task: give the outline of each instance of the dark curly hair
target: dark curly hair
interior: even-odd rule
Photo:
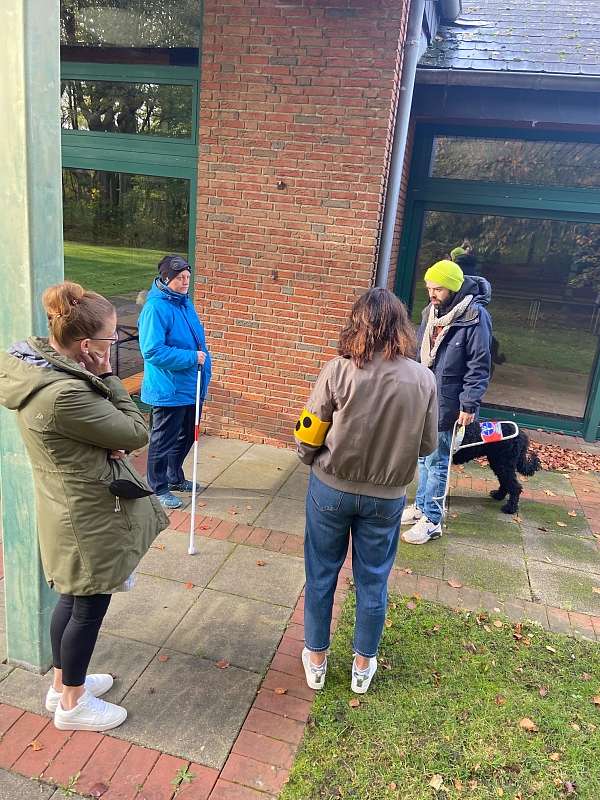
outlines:
[[[376,352],[382,352],[385,359],[392,360],[401,357],[414,357],[416,350],[416,340],[415,331],[405,306],[391,291],[383,288],[374,288],[369,290],[356,301],[351,311],[349,321],[341,333],[338,345],[338,353],[342,356],[352,359],[357,367],[361,368],[372,359]]]

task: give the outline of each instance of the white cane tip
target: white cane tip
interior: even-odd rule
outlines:
[[[189,547],[188,550],[188,555],[195,555],[197,551],[196,550],[194,547]]]

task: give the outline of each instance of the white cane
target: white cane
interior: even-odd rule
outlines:
[[[458,424],[458,420],[454,423],[451,440],[449,460],[444,490],[444,494],[440,497],[436,497],[432,498],[439,508],[441,513],[441,519],[443,525],[446,521],[448,508],[448,498],[450,487],[452,462],[453,456],[458,449],[460,449],[465,433],[465,427]]]
[[[194,445],[193,455],[192,494],[190,530],[188,552],[189,556],[196,554],[195,543],[195,519],[196,513],[197,475],[198,449],[199,429],[200,407],[201,369],[200,364],[197,371],[195,410]]]

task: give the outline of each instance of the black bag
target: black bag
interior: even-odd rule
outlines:
[[[116,479],[111,482],[109,486],[109,490],[114,496],[125,499],[138,499],[155,494],[152,490],[145,488],[139,484],[126,479]]]

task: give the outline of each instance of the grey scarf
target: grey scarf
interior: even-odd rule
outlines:
[[[435,360],[436,355],[443,340],[449,329],[450,325],[464,313],[473,300],[473,295],[468,295],[443,316],[439,318],[435,316],[435,308],[432,304],[421,344],[420,355],[421,363],[427,367],[431,367]],[[433,346],[431,342],[432,334],[434,327],[441,327],[442,329],[438,335]]]

